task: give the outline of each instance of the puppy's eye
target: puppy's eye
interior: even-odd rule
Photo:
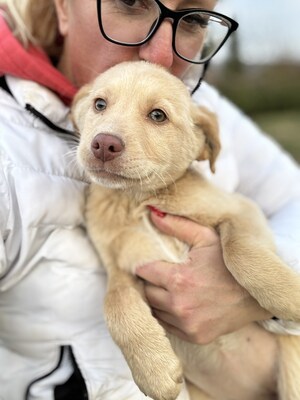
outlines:
[[[97,98],[94,103],[94,108],[95,106],[96,111],[102,111],[106,109],[107,105],[107,104],[105,100],[101,98]]]
[[[158,122],[165,122],[163,121],[167,120],[167,116],[166,116],[165,112],[160,109],[153,109],[148,115],[153,121]]]

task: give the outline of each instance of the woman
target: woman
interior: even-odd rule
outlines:
[[[188,51],[179,29],[204,29],[215,4],[214,0],[136,1],[106,0],[99,1],[63,0],[2,0],[2,15],[0,29],[0,74],[4,76],[1,81],[0,104],[1,157],[0,258],[0,319],[0,398],[5,400],[36,399],[62,399],[119,400],[144,398],[130,378],[130,373],[119,351],[112,342],[103,320],[102,307],[105,290],[105,275],[86,235],[83,217],[85,183],[72,160],[74,139],[69,131],[73,129],[68,119],[69,105],[77,89],[111,66],[123,61],[142,59],[163,65],[178,77],[183,77],[196,57],[206,59],[199,48],[192,48],[192,56]],[[300,328],[286,321],[277,321],[237,284],[224,265],[218,235],[206,228],[180,218],[151,213],[152,221],[163,231],[191,244],[190,261],[185,265],[172,265],[160,261],[140,268],[138,275],[147,281],[146,294],[155,314],[168,330],[192,342],[203,344],[255,321],[262,321],[269,330],[298,334]],[[245,117],[204,82],[195,94],[195,100],[218,113],[221,129],[222,151],[215,176],[210,176],[205,165],[198,165],[216,184],[230,191],[239,191],[256,201],[268,217],[276,239],[279,254],[293,268],[300,270],[300,231],[297,225],[300,213],[299,168],[276,144],[262,134]],[[257,369],[257,377],[265,388],[276,384],[273,366],[276,353],[273,336],[263,329],[258,328],[257,334],[265,340],[266,362]],[[208,13],[197,12],[186,15],[182,21],[171,12],[193,7],[204,8]],[[142,26],[147,26],[141,37],[126,35],[138,31],[133,23],[137,15],[144,15]],[[254,345],[241,359],[236,360],[239,367],[251,362],[257,350]],[[160,12],[167,17],[158,25],[153,24]],[[220,16],[222,22],[234,28],[234,21]],[[254,389],[243,397],[257,399]],[[172,40],[175,25],[177,30]]]

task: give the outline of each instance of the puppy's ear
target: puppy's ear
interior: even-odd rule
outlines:
[[[209,160],[211,172],[215,172],[215,162],[218,155],[220,151],[221,146],[219,137],[219,133],[218,122],[215,114],[211,112],[207,109],[205,107],[193,105],[193,120],[197,130],[200,130],[205,137],[204,147],[199,155],[198,160]]]
[[[79,131],[82,125],[83,120],[87,110],[86,109],[85,103],[87,104],[88,100],[87,99],[90,92],[91,86],[92,85],[88,84],[82,87],[76,94],[73,99],[71,107],[71,120],[76,130]]]

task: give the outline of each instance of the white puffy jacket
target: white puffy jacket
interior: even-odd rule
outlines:
[[[0,88],[0,131],[1,137],[0,202],[0,400],[55,400],[53,388],[66,381],[74,371],[84,377],[83,391],[89,400],[141,400],[145,398],[135,385],[121,353],[110,337],[104,322],[102,308],[106,282],[105,274],[86,235],[83,217],[84,196],[87,185],[77,169],[74,160],[74,137],[51,129],[25,109],[25,103],[29,104],[57,125],[71,129],[67,116],[69,110],[52,92],[32,82],[7,76],[7,82],[12,95]],[[221,129],[222,151],[216,166],[218,172],[212,177],[205,162],[198,165],[216,184],[229,191],[240,191],[255,200],[262,208],[269,219],[275,234],[279,253],[290,266],[300,271],[300,191],[298,166],[269,139],[259,134],[258,130],[245,117],[208,85],[204,84],[196,96],[202,103],[218,113]],[[270,323],[276,331],[284,330],[297,334],[297,327],[280,321]],[[183,393],[182,399],[189,399]]]

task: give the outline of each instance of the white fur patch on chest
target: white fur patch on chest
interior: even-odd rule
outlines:
[[[185,262],[188,256],[189,246],[175,238],[170,236],[164,235],[157,230],[151,223],[146,215],[143,215],[143,222],[146,229],[148,233],[150,233],[151,237],[155,242],[160,252],[160,259],[174,263],[180,263]]]

